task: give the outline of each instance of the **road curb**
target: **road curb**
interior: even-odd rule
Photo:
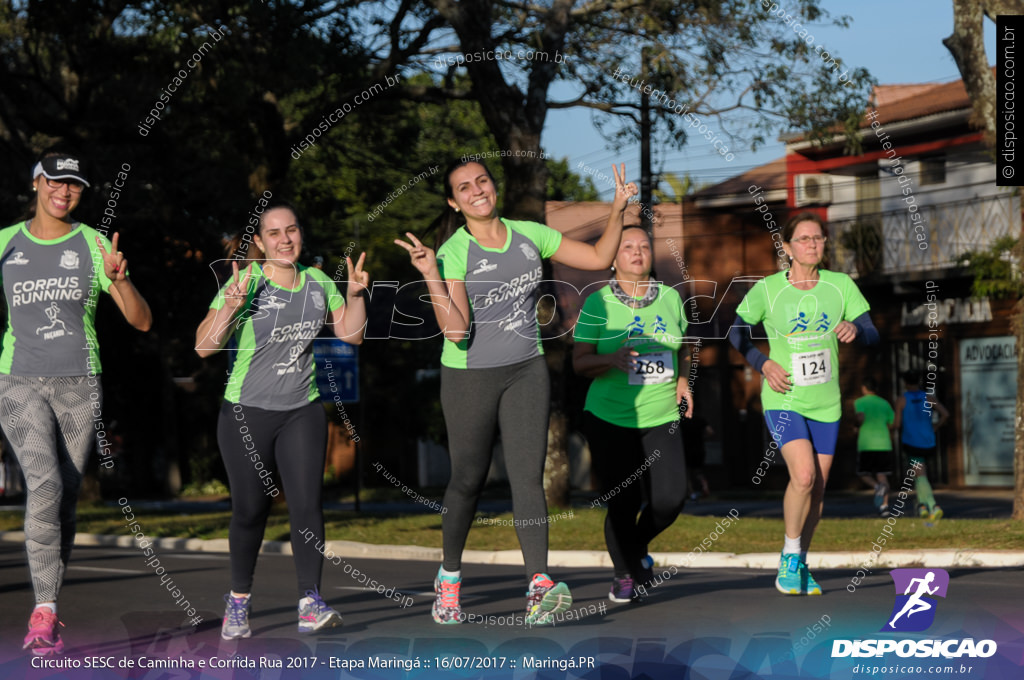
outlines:
[[[910,567],[949,568],[1004,568],[1024,566],[1024,551],[1004,550],[974,550],[923,549],[882,551],[879,555],[871,551],[813,552],[808,555],[808,566],[819,569],[864,568],[868,569]],[[743,553],[706,552],[700,553],[651,553],[657,567],[711,568],[777,569],[780,553]],[[442,549],[401,545],[379,545],[334,539],[326,543],[323,550],[345,558],[411,560],[441,562]],[[229,553],[228,539],[149,538],[153,550],[216,553]],[[587,550],[553,550],[548,553],[549,567],[612,567],[608,552]],[[485,551],[481,550],[465,550],[462,561],[469,564],[524,565],[520,550]],[[77,534],[75,542],[76,546],[109,547],[138,547],[134,536],[120,535]],[[292,555],[290,542],[264,541],[261,550],[263,554]],[[0,541],[24,543],[26,537],[22,531],[0,532]]]

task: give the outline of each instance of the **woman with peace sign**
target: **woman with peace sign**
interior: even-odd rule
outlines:
[[[312,342],[326,323],[340,339],[360,345],[366,320],[365,293],[370,277],[363,269],[365,253],[354,263],[346,256],[349,274],[347,300],[341,297],[334,282],[319,269],[298,264],[304,236],[293,209],[280,203],[263,212],[253,242],[266,259],[253,262],[240,274],[237,261],[232,261],[232,278],[218,294],[197,331],[196,352],[203,358],[222,350],[233,335],[237,343],[237,355],[231,369],[218,422],[218,442],[229,479],[232,502],[230,530],[231,583],[221,635],[225,639],[251,637],[248,619],[252,579],[272,500],[279,494],[278,483],[283,486],[287,499],[299,594],[298,631],[305,633],[341,625],[341,616],[320,597],[324,524],[321,495],[328,426],[314,378]],[[302,539],[307,529],[319,538],[318,545]]]
[[[687,367],[689,351],[683,341],[688,325],[679,293],[652,278],[653,251],[650,234],[639,225],[624,228],[609,284],[591,293],[585,301],[574,332],[573,363],[577,375],[592,378],[584,408],[583,432],[590,446],[592,466],[608,509],[604,534],[615,572],[608,598],[615,602],[640,602],[653,575],[653,560],[648,554],[648,544],[674,523],[686,500],[687,476],[680,416],[693,417],[693,399]]]
[[[39,657],[63,652],[56,603],[75,536],[75,508],[84,470],[102,421],[102,388],[97,376],[101,371],[94,323],[96,304],[100,291],[109,293],[131,326],[146,332],[152,324],[151,310],[128,278],[127,265],[115,232],[112,242],[71,216],[89,183],[81,157],[55,147],[45,152],[33,169],[34,202],[30,219],[0,231],[0,267],[8,310],[8,321],[0,354],[0,414],[4,431],[25,474],[27,495],[24,530],[36,604],[23,645]]]
[[[615,168],[617,190],[606,230],[593,246],[567,237],[543,224],[499,218],[496,187],[488,168],[478,161],[461,160],[450,165],[445,174],[446,211],[439,220],[437,255],[409,232],[408,241],[396,240],[425,279],[438,323],[446,338],[441,357],[441,398],[447,429],[452,474],[443,500],[447,511],[442,518],[444,559],[435,580],[434,621],[452,625],[464,619],[459,602],[462,552],[490,464],[495,425],[499,425],[513,500],[515,525],[523,554],[528,582],[526,620],[529,625],[552,624],[554,615],[569,608],[572,600],[568,587],[547,576],[547,511],[542,482],[548,426],[549,380],[541,346],[536,314],[537,290],[542,277],[541,258],[548,258],[579,269],[600,270],[610,266],[618,247],[627,200],[638,193],[635,183],[625,184],[625,169]]]

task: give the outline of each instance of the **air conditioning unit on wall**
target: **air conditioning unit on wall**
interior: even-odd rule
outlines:
[[[832,176],[825,174],[797,174],[795,178],[795,206],[820,205],[832,203]]]

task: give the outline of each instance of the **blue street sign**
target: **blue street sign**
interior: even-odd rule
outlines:
[[[337,398],[344,403],[359,403],[358,352],[358,348],[337,338],[316,338],[313,342],[316,382],[323,402],[334,402]]]

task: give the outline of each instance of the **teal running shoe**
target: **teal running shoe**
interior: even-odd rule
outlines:
[[[809,572],[809,568],[806,562],[802,561],[799,568],[803,585],[803,594],[808,595],[822,595],[822,590],[820,585]]]
[[[805,593],[805,584],[804,577],[807,572],[801,568],[800,554],[792,553],[783,553],[781,557],[778,573],[775,585],[779,592],[789,595],[800,595]]]

